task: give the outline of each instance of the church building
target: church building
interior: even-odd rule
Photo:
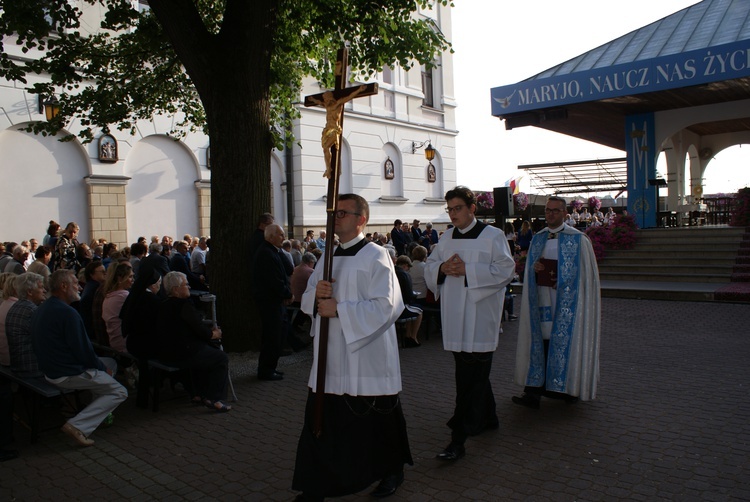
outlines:
[[[169,235],[180,239],[183,234],[210,235],[211,176],[209,136],[193,132],[177,141],[168,134],[180,117],[158,116],[137,123],[134,134],[120,130],[99,131],[93,142],[85,144],[78,139],[62,143],[58,137],[36,135],[22,130],[30,124],[42,120],[55,109],[53,98],[39,99],[20,83],[0,80],[0,166],[4,174],[0,194],[5,210],[0,236],[1,241],[41,240],[51,219],[65,226],[70,220],[79,223],[81,242],[101,237],[122,246],[135,242],[139,236]],[[379,92],[375,95],[355,99],[345,105],[340,191],[361,194],[371,205],[370,227],[374,230],[390,229],[395,219],[447,222],[442,195],[456,184],[456,128],[452,54],[445,52],[432,70],[417,66],[408,70],[397,65],[377,73]],[[320,137],[326,120],[324,108],[305,108],[300,104],[301,117],[297,120],[293,132],[298,142],[288,150],[271,152],[272,206],[268,208],[291,236],[302,238],[307,229],[319,230],[325,227],[325,199],[327,183]],[[450,8],[438,4],[433,10],[419,9],[413,15],[432,19],[449,41],[451,37]],[[82,27],[98,27],[99,9],[77,0],[76,5],[85,12]],[[24,53],[6,36],[5,51],[14,58],[40,57],[44,55]],[[317,81],[307,78],[299,98],[323,91]],[[78,134],[83,127],[78,119],[69,122],[60,135]],[[426,158],[425,149],[435,154],[431,161]]]

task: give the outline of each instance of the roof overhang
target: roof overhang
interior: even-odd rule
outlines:
[[[744,100],[750,98],[750,39],[646,60],[548,77],[535,77],[515,84],[493,88],[491,94],[493,115],[505,120],[506,130],[529,125],[591,141],[617,149],[625,150],[625,117],[630,115]],[[687,128],[701,136],[750,130],[750,117],[695,124]]]

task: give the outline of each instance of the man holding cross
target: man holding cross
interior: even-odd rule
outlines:
[[[403,303],[392,261],[385,249],[365,239],[362,231],[369,219],[369,207],[364,198],[354,194],[344,194],[339,197],[335,219],[335,231],[342,244],[337,248],[329,247],[325,253],[334,252],[332,281],[323,280],[322,266],[315,267],[301,302],[301,310],[313,318],[314,362],[308,384],[310,389],[305,414],[305,423],[300,437],[292,487],[303,492],[297,500],[321,500],[325,497],[345,495],[358,492],[380,479],[380,483],[372,493],[376,498],[393,495],[403,480],[403,465],[412,463],[405,422],[400,402],[401,379],[397,340],[394,323],[403,310]],[[318,382],[316,371],[320,352],[320,326],[322,317],[329,318],[328,356],[325,371],[322,432],[318,438],[313,430],[315,394]]]

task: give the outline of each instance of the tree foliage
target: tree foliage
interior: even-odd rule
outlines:
[[[175,116],[174,137],[202,128],[208,133],[211,147],[211,289],[219,299],[217,306],[227,349],[240,350],[257,347],[257,331],[247,307],[253,304],[246,281],[252,276],[252,262],[246,255],[255,220],[270,207],[270,159],[272,147],[292,142],[291,127],[297,117],[302,80],[307,74],[316,77],[324,87],[332,87],[332,68],[337,50],[344,43],[350,44],[350,65],[357,78],[369,79],[385,65],[432,64],[450,44],[431,21],[412,14],[415,9],[448,4],[446,0],[150,0],[148,9],[134,10],[131,0],[0,0],[0,31],[3,37],[0,53],[0,77],[25,85],[30,93],[58,97],[62,109],[55,121],[31,123],[29,130],[44,134],[56,134],[74,120],[81,126],[76,132],[85,143],[112,127],[133,133],[139,120],[150,120],[158,114]]]
[[[112,127],[133,132],[138,119],[150,120],[155,114],[177,114],[180,118],[172,132],[176,137],[200,129],[209,130],[204,106],[191,78],[191,72],[175,52],[173,42],[164,31],[165,19],[159,20],[154,11],[163,4],[183,3],[201,20],[200,32],[193,34],[214,50],[234,52],[226,32],[242,28],[232,27],[227,13],[240,11],[245,0],[194,0],[190,2],[151,0],[152,9],[134,10],[131,0],[32,0],[16,1],[0,0],[0,30],[6,38],[1,44],[17,44],[25,54],[46,53],[44,58],[16,59],[0,46],[0,77],[26,84],[30,74],[48,75],[50,79],[29,85],[29,93],[57,97],[62,106],[58,121],[34,123],[30,128],[35,132],[55,133],[73,117],[83,126],[79,134],[84,141],[91,141],[98,132]],[[305,0],[279,0],[267,3],[277,19],[270,47],[249,48],[271,51],[270,68],[257,68],[258,72],[269,71],[270,123],[274,146],[281,147],[293,120],[298,117],[297,105],[303,77],[310,75],[319,80],[324,88],[332,87],[333,65],[337,49],[346,42],[350,47],[350,62],[353,78],[367,81],[384,67],[396,64],[408,69],[416,63],[433,65],[440,52],[449,48],[447,40],[430,20],[413,18],[415,7],[426,8],[437,3],[447,5],[449,0]],[[82,26],[82,13],[87,5],[100,7],[104,13],[100,26]]]

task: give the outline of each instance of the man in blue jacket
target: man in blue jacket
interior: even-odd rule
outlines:
[[[70,304],[80,299],[78,282],[73,270],[59,269],[50,276],[51,297],[40,305],[32,315],[31,326],[32,339],[39,366],[48,381],[62,389],[89,390],[93,397],[90,404],[66,422],[61,429],[83,447],[93,445],[94,441],[88,438],[103,420],[122,402],[127,398],[127,390],[111,376],[116,372],[116,362],[108,358],[98,358],[93,349],[80,315]]]

